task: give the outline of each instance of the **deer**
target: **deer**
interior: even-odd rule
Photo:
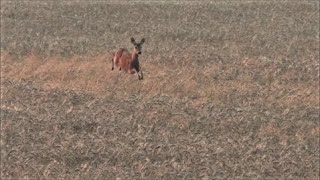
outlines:
[[[118,49],[114,54],[113,52],[112,65],[111,71],[118,67],[120,72],[122,70],[130,74],[134,74],[137,73],[138,75],[138,79],[141,80],[143,79],[143,75],[142,72],[140,68],[139,60],[138,58],[140,54],[141,56],[142,45],[145,41],[145,39],[143,37],[139,43],[138,44],[132,36],[131,41],[131,42],[134,46],[131,52],[131,54],[126,48],[122,48]]]

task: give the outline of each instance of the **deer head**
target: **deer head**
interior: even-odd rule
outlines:
[[[134,50],[136,53],[137,54],[141,54],[142,46],[142,45],[145,41],[145,40],[143,37],[140,42],[141,43],[137,43],[133,37],[131,38],[131,42],[134,46]]]

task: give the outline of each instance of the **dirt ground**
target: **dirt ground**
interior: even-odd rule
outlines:
[[[320,143],[319,112],[320,108],[319,81],[319,1],[264,1],[260,0],[172,1],[53,1],[16,1],[2,0],[1,8],[1,179],[228,179],[319,179]],[[137,75],[130,75],[118,70],[111,71],[111,54],[119,47],[132,48],[130,37],[146,39],[140,59],[145,80],[139,81]]]

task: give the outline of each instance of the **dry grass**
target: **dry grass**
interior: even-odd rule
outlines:
[[[317,106],[319,102],[319,98],[318,87],[314,83],[302,82],[297,84],[291,82],[295,75],[295,71],[288,71],[280,77],[288,81],[287,83],[276,81],[277,72],[281,71],[279,64],[267,64],[255,62],[249,65],[248,60],[244,60],[239,66],[217,64],[206,67],[202,70],[196,69],[192,69],[188,66],[179,67],[179,64],[167,68],[145,63],[142,67],[145,71],[146,80],[142,82],[138,82],[136,75],[129,75],[122,72],[115,71],[111,71],[111,57],[108,53],[94,57],[74,56],[72,58],[56,57],[51,57],[44,59],[34,54],[26,56],[24,60],[16,63],[8,53],[3,53],[2,58],[2,77],[6,79],[12,79],[18,81],[31,79],[46,89],[60,88],[61,89],[69,89],[77,91],[87,91],[95,94],[101,97],[112,94],[118,96],[128,97],[133,93],[138,92],[147,96],[146,98],[161,94],[182,98],[187,96],[196,99],[195,101],[205,104],[209,101],[213,101],[219,104],[223,105],[228,98],[233,95],[237,97],[255,95],[254,99],[250,99],[251,103],[262,103],[262,101],[287,108],[298,105]],[[119,84],[126,85],[126,92],[123,92],[122,87],[113,84]],[[139,83],[139,87],[135,86]]]
[[[319,179],[319,67],[319,2],[315,1],[246,1],[184,2],[165,3],[149,1],[144,3],[86,2],[77,3],[63,1],[56,3],[48,1],[27,3],[6,1],[1,4],[1,179],[27,179],[31,178],[66,179],[203,179],[232,178],[243,179],[270,178]],[[130,36],[138,38],[145,37],[146,41],[140,58],[144,74],[144,81],[139,81],[137,76],[111,70],[111,52],[118,47],[130,47]]]

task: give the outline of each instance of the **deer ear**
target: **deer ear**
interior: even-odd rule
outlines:
[[[145,42],[145,38],[142,38],[140,42],[140,44],[143,44]]]
[[[131,41],[135,46],[136,43],[134,38],[132,37],[131,36]]]

